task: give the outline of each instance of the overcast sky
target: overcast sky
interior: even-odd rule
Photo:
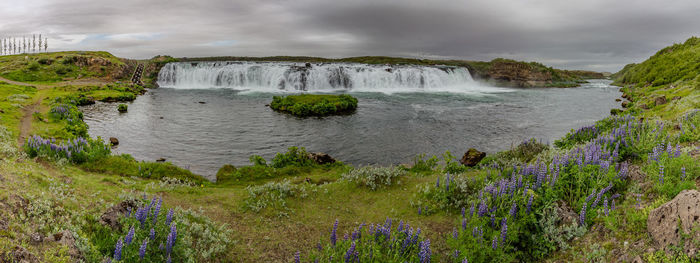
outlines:
[[[0,5],[0,36],[16,36],[40,32],[49,36],[49,50],[105,50],[123,58],[148,58],[162,53],[176,57],[299,55],[338,57],[372,55],[479,60],[489,60],[498,57],[540,62],[560,68],[616,71],[628,63],[642,61],[664,46],[683,41],[693,35],[700,36],[700,0],[647,1],[643,0],[586,0],[580,1],[558,0],[478,0],[474,1],[442,0],[324,0],[109,0],[1,0]]]

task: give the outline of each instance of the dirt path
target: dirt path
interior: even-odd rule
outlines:
[[[18,138],[18,144],[21,148],[28,137],[31,130],[31,125],[33,117],[33,113],[39,112],[41,103],[44,97],[40,96],[33,104],[26,106],[21,110],[23,115],[20,121],[20,134]]]
[[[6,82],[10,84],[22,86],[32,86],[40,90],[50,89],[51,88],[71,85],[74,86],[97,86],[105,84],[112,83],[112,81],[101,79],[82,79],[59,82],[51,84],[38,84],[15,81],[0,77],[0,81]],[[41,103],[44,98],[40,93],[33,104],[24,107],[22,110],[23,115],[20,121],[20,134],[18,138],[18,144],[21,148],[29,136],[31,131],[31,125],[33,118],[33,114],[36,112],[40,112]]]

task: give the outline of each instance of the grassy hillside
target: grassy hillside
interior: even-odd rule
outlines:
[[[37,54],[24,54],[5,56],[0,56],[0,76],[11,80],[32,83],[53,83],[61,81],[73,80],[81,78],[108,78],[114,80],[124,79],[129,77],[130,72],[125,68],[125,64],[119,59],[107,52],[79,51],[70,51],[68,52],[36,53]]]
[[[646,116],[660,116],[666,118],[674,118],[700,107],[698,101],[700,97],[700,38],[692,37],[683,43],[670,46],[659,51],[644,62],[637,64],[630,64],[614,75],[615,84],[621,86],[629,101],[626,105],[629,112],[637,112]]]

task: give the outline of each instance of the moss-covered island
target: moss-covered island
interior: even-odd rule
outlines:
[[[474,167],[463,166],[449,151],[440,156],[416,156],[411,164],[402,165],[354,167],[340,162],[329,162],[320,154],[307,152],[303,147],[292,147],[268,160],[253,154],[249,166],[223,166],[214,182],[167,162],[139,161],[127,154],[116,155],[100,138],[88,138],[80,106],[95,100],[115,101],[138,96],[143,88],[126,83],[131,74],[111,74],[112,70],[133,69],[136,63],[146,63],[144,76],[152,76],[169,56],[140,61],[114,60],[104,53],[69,52],[0,57],[0,226],[0,262],[216,262],[541,262],[604,262],[608,261],[697,262],[700,231],[692,216],[678,217],[678,202],[693,202],[692,195],[700,186],[700,40],[695,38],[664,49],[644,62],[628,66],[614,76],[624,92],[626,108],[591,125],[575,129],[551,145],[530,139],[506,152],[490,153]],[[328,110],[339,101],[356,105],[357,101],[347,95],[301,95],[275,99],[281,107],[299,106],[310,114],[313,104]],[[56,72],[68,57],[85,57],[86,63],[106,59],[118,67],[105,67],[72,65],[71,72],[91,71],[73,75]],[[699,213],[697,208],[687,206],[683,213]],[[43,58],[55,60],[47,65],[38,60]]]
[[[358,101],[356,98],[346,94],[337,95],[301,94],[300,95],[274,96],[270,106],[273,110],[291,114],[295,116],[302,117],[316,116],[320,117],[332,115],[338,115],[351,113],[355,111],[357,107]]]

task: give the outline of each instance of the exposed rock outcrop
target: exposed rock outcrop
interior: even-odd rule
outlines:
[[[101,216],[100,221],[102,224],[110,227],[113,229],[121,229],[121,225],[118,220],[123,216],[129,211],[135,211],[137,205],[136,201],[132,200],[125,200],[111,207]]]
[[[696,190],[684,190],[677,195],[674,199],[663,205],[651,211],[647,220],[647,229],[659,249],[664,249],[668,251],[672,245],[676,246],[683,242],[682,251],[692,258],[698,254],[700,249],[700,193]],[[683,234],[692,234],[688,237],[683,239]]]
[[[486,152],[481,152],[473,148],[471,148],[464,154],[465,155],[461,158],[460,163],[466,166],[472,167],[476,165],[486,156]]]

